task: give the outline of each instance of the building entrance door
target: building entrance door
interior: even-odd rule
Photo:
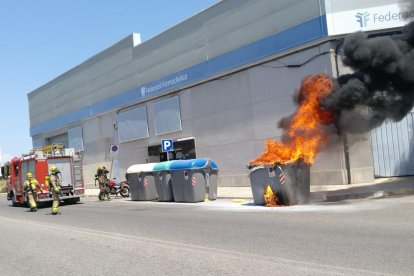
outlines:
[[[169,155],[167,160],[167,152],[162,152],[161,144],[148,147],[149,162],[161,162],[169,160],[175,160],[192,159],[196,158],[195,143],[194,137],[190,139],[180,140],[173,141],[173,146],[174,150],[168,153]]]

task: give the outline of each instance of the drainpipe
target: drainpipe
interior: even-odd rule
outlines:
[[[345,165],[347,180],[347,184],[351,184],[351,170],[350,166],[349,149],[348,139],[347,138],[346,133],[342,133],[342,140],[344,153]],[[338,78],[340,74],[339,75],[338,55],[339,49],[342,45],[343,44],[343,40],[342,40],[338,42],[335,48],[335,58],[336,74],[336,78]]]

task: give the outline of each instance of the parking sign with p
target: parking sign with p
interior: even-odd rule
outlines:
[[[161,142],[162,147],[162,151],[165,152],[173,151],[173,140],[171,139],[163,139]]]

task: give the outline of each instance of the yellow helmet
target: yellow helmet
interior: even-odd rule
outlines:
[[[55,172],[56,170],[56,166],[51,166],[50,169],[51,172]]]
[[[50,180],[50,176],[49,175],[45,175],[45,180]]]
[[[98,170],[102,170],[102,166],[98,166]]]
[[[27,172],[26,177],[29,178],[33,178],[33,176],[31,172]]]

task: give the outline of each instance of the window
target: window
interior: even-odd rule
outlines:
[[[182,130],[180,111],[179,100],[178,96],[176,96],[171,98],[159,101],[154,104],[155,114],[154,122],[155,130],[155,134],[158,135],[180,131]]]
[[[36,136],[38,137],[32,137],[32,141],[33,149],[39,148],[44,146],[44,144],[43,137]]]
[[[63,134],[47,138],[46,141],[46,145],[62,144],[65,148],[67,148],[69,147],[69,143],[68,134],[66,133]]]
[[[121,112],[117,115],[118,129],[118,137],[120,143],[139,139],[148,138],[149,136],[147,119],[146,106],[141,106],[143,107],[136,108]]]
[[[84,150],[83,143],[83,137],[82,128],[83,127],[80,126],[76,127],[69,129],[68,130],[69,148],[74,148],[76,152],[77,151],[82,151]]]

